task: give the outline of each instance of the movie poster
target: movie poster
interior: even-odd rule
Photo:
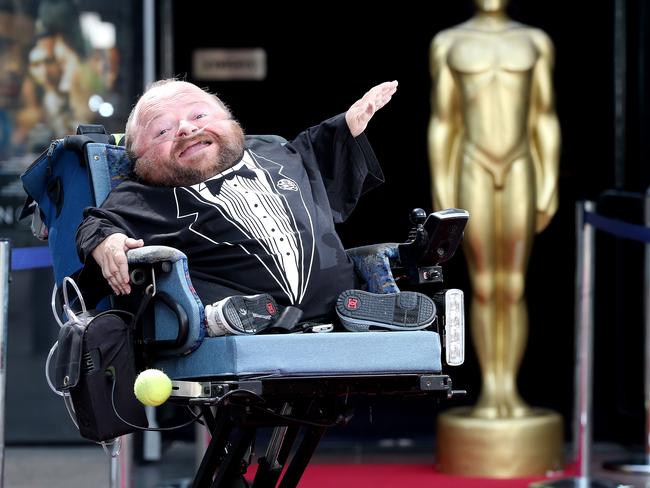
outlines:
[[[0,236],[11,238],[14,246],[43,245],[32,237],[28,222],[16,221],[25,196],[18,176],[49,146],[51,140],[75,133],[78,124],[103,124],[110,132],[122,132],[133,99],[140,90],[138,67],[142,65],[138,28],[134,19],[140,18],[141,3],[127,0],[98,1],[52,0],[0,0]]]
[[[142,88],[142,2],[129,0],[0,0],[0,237],[11,239],[12,252],[7,341],[6,423],[5,438],[7,443],[79,442],[79,434],[67,417],[63,401],[49,390],[43,374],[43,366],[59,330],[49,306],[53,287],[53,270],[42,256],[48,255],[47,243],[34,237],[31,230],[31,217],[19,222],[18,218],[26,197],[19,177],[49,146],[52,140],[76,133],[77,124],[103,124],[109,132],[122,132],[132,103]]]

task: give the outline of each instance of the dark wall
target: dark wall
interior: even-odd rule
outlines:
[[[408,231],[408,212],[416,206],[431,210],[426,134],[430,113],[430,81],[428,55],[430,40],[440,30],[462,22],[473,14],[471,1],[440,1],[432,2],[402,2],[386,10],[373,4],[331,1],[289,11],[282,6],[237,4],[230,2],[202,3],[201,11],[174,2],[174,72],[191,80],[191,53],[194,48],[264,47],[269,55],[267,80],[205,83],[228,103],[248,133],[276,133],[290,138],[304,128],[345,110],[372,85],[396,78],[401,84],[392,102],[373,119],[367,132],[384,170],[387,182],[383,187],[365,196],[354,215],[338,229],[347,246],[383,241],[404,240]],[[601,191],[614,186],[613,15],[614,1],[584,3],[555,0],[512,0],[509,11],[514,19],[544,29],[556,46],[555,87],[563,140],[560,173],[560,208],[551,225],[536,239],[528,275],[528,299],[530,318],[529,346],[520,373],[520,391],[532,405],[557,409],[571,422],[574,369],[574,338],[575,201],[598,196]],[[441,407],[475,402],[478,392],[478,367],[470,344],[466,364],[454,372],[455,386],[469,389],[468,397]],[[470,290],[463,258],[461,254],[446,267],[446,285]],[[422,415],[385,416],[389,425],[415,425],[428,415],[429,406],[407,405]],[[633,184],[642,189],[648,183],[648,173],[636,158],[629,161]],[[643,432],[641,404],[630,420],[630,432]],[[595,435],[612,439],[618,434],[603,421]],[[608,366],[599,366],[597,381],[615,381]],[[616,414],[616,406],[606,402],[600,408],[609,420]],[[628,47],[631,52],[642,37],[637,31]],[[600,357],[598,365],[616,359]],[[631,105],[639,89],[627,97]],[[638,31],[643,23],[634,16]]]

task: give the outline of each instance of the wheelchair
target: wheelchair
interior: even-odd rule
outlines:
[[[198,410],[212,437],[193,481],[193,487],[230,486],[246,469],[258,428],[274,428],[264,456],[260,457],[252,487],[296,486],[328,427],[347,424],[352,417],[351,399],[366,396],[433,396],[445,399],[465,392],[454,390],[451,379],[442,368],[462,364],[464,356],[464,315],[462,290],[442,290],[442,264],[455,254],[469,216],[465,210],[451,209],[429,214],[418,208],[411,213],[412,230],[405,242],[365,246],[347,251],[370,293],[391,293],[399,291],[397,280],[413,285],[434,284],[440,289],[433,295],[438,311],[436,322],[429,329],[420,331],[299,333],[206,337],[204,309],[189,280],[187,257],[177,249],[161,246],[147,246],[127,252],[132,290],[127,299],[112,297],[110,307],[131,310],[137,318],[133,343],[135,372],[154,367],[163,371],[172,379],[173,389],[168,402],[188,406]],[[76,255],[74,237],[85,206],[99,206],[113,188],[126,178],[132,164],[125,151],[101,126],[80,126],[76,135],[57,140],[20,176],[28,196],[24,214],[33,213],[33,229],[46,231],[52,256],[56,284],[61,288],[67,277],[78,275],[82,265]]]

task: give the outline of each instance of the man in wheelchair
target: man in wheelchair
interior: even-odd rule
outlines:
[[[89,420],[83,435],[99,442],[146,427],[133,397],[133,369],[158,368],[175,381],[170,401],[199,408],[212,436],[192,486],[220,486],[238,478],[246,452],[251,448],[257,427],[276,427],[266,453],[260,460],[254,486],[274,486],[285,466],[281,487],[296,485],[327,426],[348,422],[351,398],[363,395],[439,395],[449,398],[456,392],[441,365],[461,365],[464,357],[464,316],[461,290],[441,290],[433,297],[397,288],[397,277],[415,284],[443,282],[440,264],[452,257],[462,237],[468,215],[464,210],[451,209],[428,215],[422,210],[412,212],[413,230],[404,244],[379,244],[345,251],[333,225],[348,218],[362,194],[383,181],[382,171],[363,132],[371,118],[395,94],[397,82],[383,83],[371,89],[347,111],[301,133],[291,142],[275,136],[246,136],[220,99],[187,82],[168,80],[155,83],[137,103],[126,126],[126,147],[94,142],[82,134],[57,141],[21,176],[27,193],[38,205],[34,215],[48,225],[51,253],[67,258],[53,261],[58,286],[82,267],[73,252],[75,227],[78,256],[84,264],[79,280],[87,303],[113,293],[135,310],[131,324],[113,319],[109,329],[117,335],[114,348],[128,353],[112,356],[97,317],[83,327],[84,362],[61,360],[63,386],[56,389],[90,397],[75,404],[77,417]],[[346,330],[367,332],[363,334],[263,334],[270,331],[327,332],[336,315]],[[80,201],[79,185],[90,176],[91,188]],[[288,460],[301,429],[304,435],[289,465]],[[66,381],[74,365],[78,386]],[[129,339],[135,343],[135,358],[128,351]],[[124,365],[116,365],[116,357],[123,356]]]
[[[126,149],[134,161],[135,178],[116,187],[100,208],[88,208],[77,235],[78,250],[86,265],[82,278],[92,273],[94,259],[115,295],[130,293],[126,251],[145,245],[170,245],[183,251],[188,257],[189,272],[196,291],[206,306],[206,322],[208,335],[259,333],[273,324],[285,306],[299,307],[304,323],[332,323],[336,299],[343,291],[359,288],[356,274],[333,225],[347,219],[361,194],[384,181],[382,171],[363,132],[374,113],[388,103],[398,86],[396,81],[376,85],[345,112],[303,132],[290,142],[244,137],[244,131],[220,99],[185,81],[166,80],[155,83],[141,98],[130,115],[126,128]],[[341,297],[336,310],[349,330],[367,330],[371,327],[414,330],[428,327],[435,319],[435,306],[429,297],[416,292],[377,295],[356,291]]]

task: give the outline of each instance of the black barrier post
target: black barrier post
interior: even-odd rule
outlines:
[[[621,472],[637,474],[650,474],[650,296],[650,243],[646,242],[644,248],[644,325],[645,329],[644,348],[645,360],[644,379],[644,393],[646,418],[644,446],[645,450],[644,454],[635,458],[623,460],[611,461],[602,464],[605,469]],[[644,205],[644,219],[646,227],[650,228],[650,188],[646,191]]]
[[[563,488],[615,488],[617,484],[590,478],[592,431],[591,427],[593,382],[593,344],[595,261],[595,226],[585,220],[586,214],[595,211],[595,202],[588,201],[576,203],[576,236],[577,246],[575,315],[576,331],[575,397],[574,412],[574,449],[575,461],[579,469],[578,477],[532,483],[530,487],[539,488],[544,487]]]

